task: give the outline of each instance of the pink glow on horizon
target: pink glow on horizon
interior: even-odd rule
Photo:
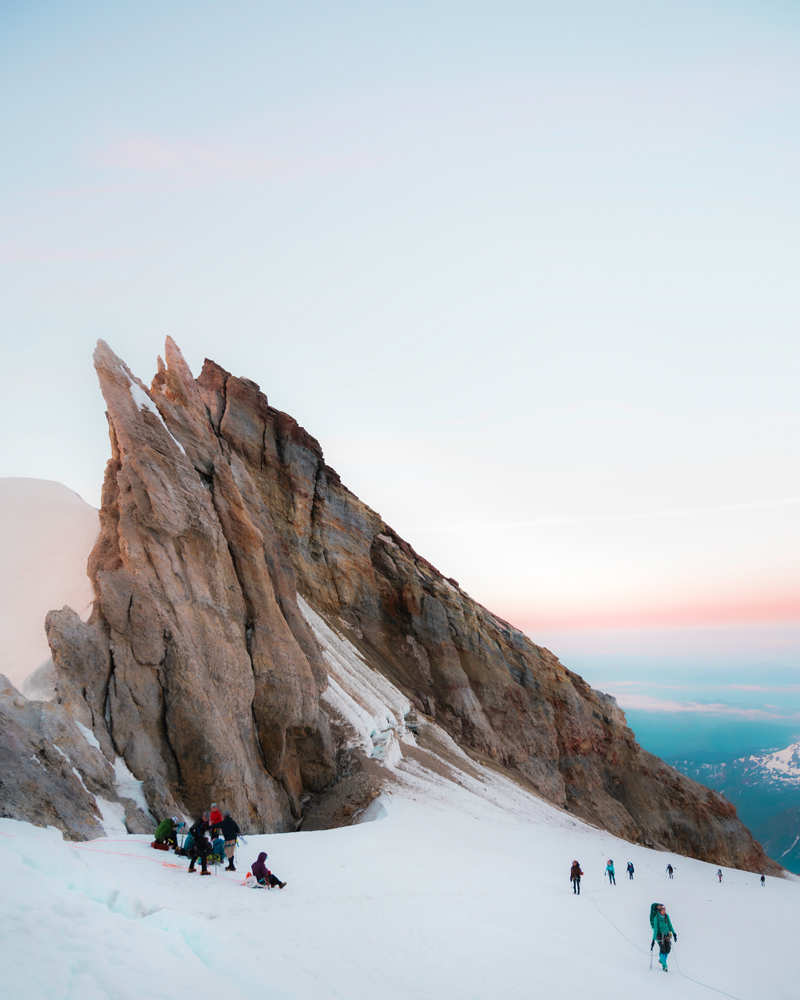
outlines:
[[[560,614],[554,611],[547,611],[540,614],[532,613],[530,609],[496,609],[498,614],[524,631],[574,629],[626,629],[758,625],[800,622],[800,597],[792,596],[765,600],[717,601],[667,604],[623,611],[602,611],[592,608],[578,609]]]

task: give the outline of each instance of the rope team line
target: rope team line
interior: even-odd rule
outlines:
[[[84,845],[74,843],[70,845],[75,848],[85,850],[91,853],[102,853],[112,855],[132,858],[157,863],[164,867],[184,871],[183,867],[169,862],[161,861],[158,858],[115,851],[109,851]],[[238,886],[242,884],[237,880],[232,880],[228,879],[214,871],[213,876],[220,879],[227,884]]]
[[[739,1000],[736,997],[717,988],[696,980],[684,974],[677,963],[676,949],[673,943],[672,951],[674,963],[680,975],[684,978],[696,984],[731,998],[731,1000]]]
[[[733,995],[688,976],[682,972],[677,962],[676,947],[673,943],[672,950],[673,960],[676,968],[681,976],[689,981],[708,989],[735,1000],[740,1000]],[[592,897],[590,900],[600,913],[629,944],[641,952],[647,955],[647,952],[630,939],[602,910]],[[589,890],[583,895],[590,895],[597,892],[605,890]],[[650,953],[650,971],[652,971],[652,958],[653,952],[651,948]]]

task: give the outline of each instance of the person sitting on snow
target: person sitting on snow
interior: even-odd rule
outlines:
[[[264,863],[268,856],[266,852],[261,852],[258,857],[257,861],[253,864],[251,870],[260,885],[264,885],[270,888],[277,886],[283,889],[287,883],[281,881],[273,875],[273,873],[267,869]]]
[[[177,828],[180,825],[177,817],[167,817],[159,823],[155,833],[155,839],[156,843],[166,843],[174,849],[177,847],[177,838],[176,834]]]
[[[667,912],[664,904],[656,904],[656,908],[652,918],[653,934],[653,939],[651,943],[651,952],[656,941],[659,943],[659,961],[662,965],[663,971],[667,972],[667,958],[671,948],[670,936],[677,942],[677,936]]]

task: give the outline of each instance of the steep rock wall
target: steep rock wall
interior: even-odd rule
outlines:
[[[679,851],[716,862],[755,868],[769,863],[724,798],[680,774],[640,748],[613,698],[594,690],[549,652],[472,600],[452,579],[445,578],[372,510],[350,492],[324,460],[320,444],[291,417],[271,407],[254,383],[233,376],[207,360],[197,382],[217,433],[241,458],[291,556],[300,592],[324,616],[343,627],[368,661],[406,692],[417,707],[438,721],[464,746],[518,772],[542,795],[585,819],[626,838]]]
[[[180,355],[170,346],[171,372],[162,369],[154,395],[177,432],[173,437],[144,387],[102,341],[95,352],[95,364],[107,407],[112,450],[103,488],[100,536],[88,564],[97,597],[88,625],[63,612],[49,615],[48,636],[59,680],[58,694],[99,731],[106,728],[114,749],[144,782],[153,813],[162,815],[173,801],[191,815],[206,807],[211,797],[227,802],[244,829],[292,830],[299,815],[299,797],[305,787],[322,788],[337,777],[326,719],[318,704],[327,679],[319,652],[297,607],[293,568],[242,460],[215,434],[198,390]]]
[[[148,800],[154,809],[173,799],[192,811],[207,803],[210,789],[255,828],[288,829],[300,815],[303,792],[322,790],[338,778],[327,720],[318,700],[327,678],[317,645],[297,607],[296,592],[335,627],[344,629],[364,658],[471,752],[512,771],[547,799],[620,836],[724,864],[770,871],[771,865],[723,798],[680,774],[640,748],[614,700],[590,687],[549,652],[472,600],[454,581],[444,577],[343,485],[324,459],[319,445],[293,418],[272,408],[256,384],[207,361],[197,381],[170,340],[149,391],[101,341],[94,358],[108,409],[112,448],[103,495],[101,535],[88,566],[98,599],[89,624],[52,618],[48,629],[63,699],[71,699],[107,736],[138,778],[148,777]],[[91,656],[73,655],[83,644],[95,651]]]

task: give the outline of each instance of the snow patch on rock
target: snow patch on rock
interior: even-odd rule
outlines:
[[[320,700],[343,718],[356,732],[359,745],[373,758],[392,768],[396,767],[402,757],[400,739],[413,738],[402,721],[412,708],[408,699],[387,680],[370,668],[353,644],[345,637],[337,633],[297,594],[300,609],[320,644],[329,675],[329,685]]]
[[[122,757],[117,757],[114,763],[115,781],[117,791],[120,797],[132,800],[146,816],[153,818],[146,800],[143,790],[143,783],[134,777]]]
[[[129,383],[131,394],[134,401],[140,410],[147,410],[155,415],[163,427],[165,431],[180,450],[182,454],[186,455],[185,449],[179,441],[172,435],[157,408],[144,389],[137,382],[133,381]]]

